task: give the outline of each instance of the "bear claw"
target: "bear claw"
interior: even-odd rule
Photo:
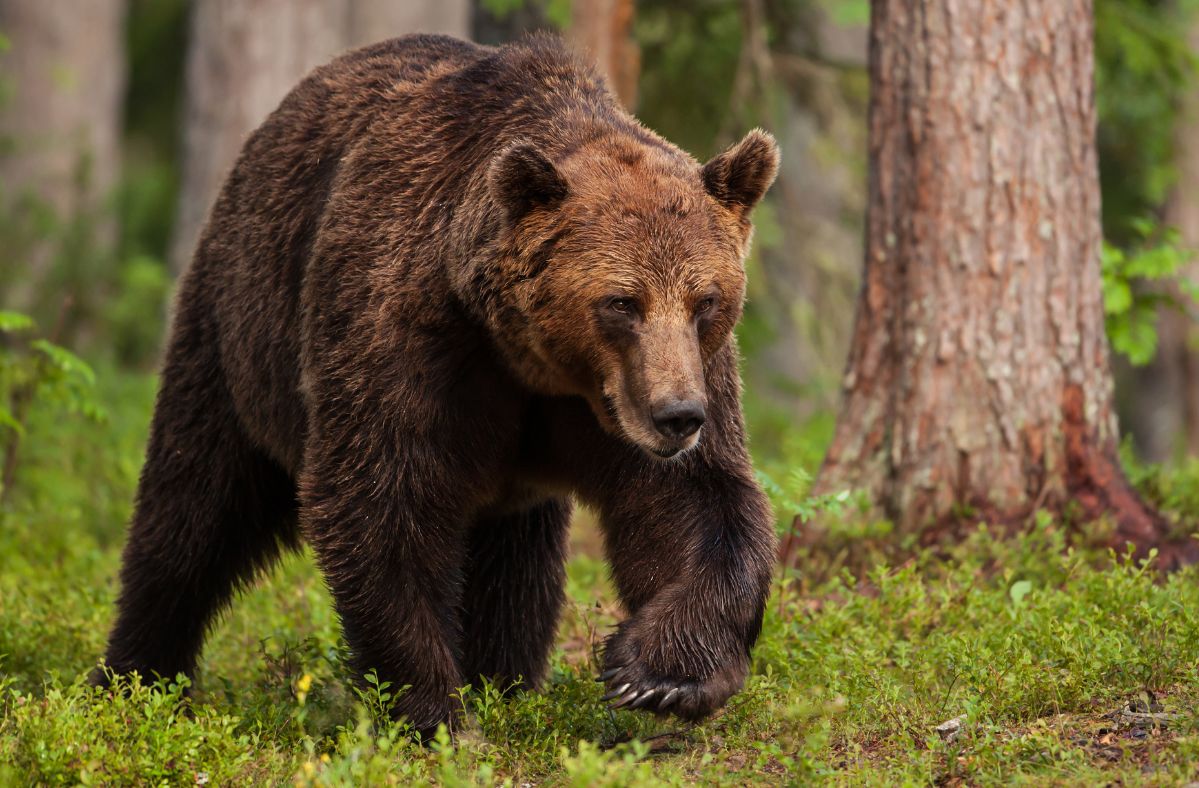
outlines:
[[[638,697],[637,699],[629,704],[629,708],[635,709],[645,707],[658,692],[657,688],[651,688]]]
[[[636,700],[650,694],[653,690],[648,690],[643,692],[637,689],[633,689],[622,696],[612,704],[612,709],[618,709],[627,706],[634,709],[636,705],[631,705]]]
[[[601,697],[601,701],[609,701],[621,695],[631,686],[630,683],[626,683],[615,689],[610,691]]]

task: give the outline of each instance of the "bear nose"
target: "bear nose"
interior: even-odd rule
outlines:
[[[705,422],[705,409],[701,402],[693,400],[677,400],[652,408],[651,414],[654,425],[660,434],[672,440],[683,440],[695,434]]]

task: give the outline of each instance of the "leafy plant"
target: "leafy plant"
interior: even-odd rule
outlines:
[[[72,352],[44,338],[28,338],[34,328],[34,321],[26,315],[9,311],[0,311],[0,456],[4,457],[0,480],[0,501],[4,500],[12,486],[20,442],[26,431],[25,424],[30,408],[37,404],[80,415],[93,421],[103,421],[105,413],[94,397],[95,376],[90,366]]]
[[[391,681],[380,681],[376,672],[372,670],[364,675],[367,688],[355,687],[355,692],[360,702],[367,712],[371,720],[377,725],[386,725],[390,723],[392,710],[400,695],[410,687],[405,686],[393,692]]]
[[[1182,308],[1195,300],[1196,287],[1179,274],[1192,256],[1190,251],[1181,247],[1178,233],[1172,229],[1161,230],[1148,220],[1140,220],[1133,224],[1140,241],[1126,250],[1105,242],[1102,255],[1102,280],[1107,333],[1115,352],[1122,354],[1134,365],[1144,365],[1154,358],[1157,347],[1157,317],[1162,308]]]
[[[848,490],[824,494],[814,494],[810,493],[813,477],[803,468],[795,465],[778,481],[763,471],[757,470],[758,479],[779,515],[807,522],[820,515],[843,516],[852,508],[861,506],[864,502],[861,495]]]

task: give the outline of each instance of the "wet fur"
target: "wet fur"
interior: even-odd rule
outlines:
[[[453,720],[452,691],[480,675],[536,687],[544,678],[563,596],[566,531],[573,494],[599,511],[611,570],[628,618],[606,644],[606,674],[619,699],[692,719],[712,712],[742,685],[759,628],[774,554],[770,512],[747,461],[732,327],[740,315],[750,209],[770,183],[778,160],[772,140],[760,131],[704,168],[620,111],[600,80],[547,37],[493,50],[442,36],[394,39],[347,55],[309,75],[248,141],[221,194],[183,281],[121,575],[119,610],[106,657],[112,670],[167,675],[194,670],[207,627],[236,591],[303,537],[311,544],[332,594],[358,671],[372,668],[396,686],[411,685],[396,708],[423,732]],[[708,415],[698,442],[669,462],[651,456],[639,404],[650,392],[700,386]],[[595,311],[613,285],[635,288],[643,302],[639,332],[620,334]],[[705,317],[685,318],[703,288],[720,288],[721,304]]]

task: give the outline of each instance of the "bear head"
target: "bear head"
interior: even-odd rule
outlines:
[[[776,177],[779,155],[774,138],[756,129],[738,143],[701,166],[680,151],[652,137],[602,136],[554,158],[528,143],[512,143],[494,157],[487,174],[489,188],[503,222],[486,266],[489,286],[484,311],[494,339],[517,376],[537,392],[552,395],[577,395],[585,398],[602,426],[654,456],[667,459],[698,444],[711,400],[708,373],[713,357],[726,345],[741,314],[745,290],[744,260],[751,234],[749,214]]]

